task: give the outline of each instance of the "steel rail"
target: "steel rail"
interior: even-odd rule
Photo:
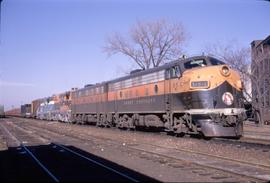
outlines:
[[[55,182],[59,182],[59,179],[48,170],[49,169],[45,167],[38,159],[27,147],[22,144],[21,145],[27,152],[32,158],[33,159],[34,159],[39,166],[52,178]]]
[[[83,155],[79,153],[74,151],[71,149],[57,143],[52,143],[52,144],[57,146],[65,150],[82,158],[88,160],[86,161],[90,161],[90,162],[100,166],[104,168],[121,176],[124,177],[133,182],[140,182],[140,181],[125,174],[120,172],[119,171],[114,169],[99,162]]]
[[[57,146],[67,151],[89,161],[115,173],[123,177],[124,177],[133,182],[140,182],[140,181],[125,174],[120,172],[119,171],[105,165],[90,158],[80,154],[79,153],[72,150],[57,143],[50,143]],[[53,179],[57,182],[59,182],[59,180],[51,173],[49,171],[29,150],[22,144],[22,146],[31,156],[47,173],[52,175]],[[17,124],[13,124],[15,128],[18,128],[20,130],[25,130],[25,128],[20,126],[20,128]],[[40,128],[31,126],[30,129],[37,128],[40,130]],[[45,130],[47,131],[47,129],[42,129]],[[43,137],[42,137],[43,139],[45,138]]]
[[[180,152],[182,152],[196,154],[211,157],[212,157],[228,161],[242,163],[251,166],[266,168],[270,169],[270,166],[266,166],[266,165],[252,163],[244,161],[241,161],[229,158],[213,155],[208,154],[200,152],[193,151],[184,149],[172,148],[162,146],[158,145],[155,145],[147,143],[142,143],[145,145],[150,145],[154,147],[164,148],[169,149],[176,150]],[[201,163],[191,162],[200,166],[207,167],[213,169],[219,170],[237,175],[247,177],[254,178],[260,180],[266,180],[263,178],[250,176],[243,174],[227,170],[222,168],[210,166],[211,165],[199,164]],[[138,149],[138,148],[127,145],[126,147],[132,149],[148,153],[155,154],[160,156],[177,160],[183,160],[172,156],[161,153],[150,151],[143,149]],[[97,137],[93,135],[88,135],[88,136],[82,135],[87,138],[85,138],[71,135],[70,137],[82,140],[88,140],[89,136],[93,136],[92,137],[103,140],[112,140],[104,137]],[[48,131],[50,130],[38,127],[35,127],[31,126],[31,128],[39,131],[40,130],[44,130],[48,132],[52,133],[56,135],[60,135],[64,133],[57,133],[53,131]]]
[[[32,152],[21,142],[2,124],[0,124],[0,125],[9,136],[15,141],[17,145],[23,148],[30,156],[46,173],[47,174],[55,181],[53,182],[59,182],[59,179],[49,171],[49,169],[44,166]]]
[[[213,157],[221,159],[228,161],[236,162],[241,163],[252,166],[266,168],[270,169],[270,166],[261,164],[253,163],[241,160],[232,159],[227,157],[223,157],[216,155],[211,155],[203,152],[199,152],[185,149],[171,148],[166,147],[158,145],[148,144],[149,143],[144,143],[142,144],[149,145],[156,147],[160,147],[168,149],[176,150],[181,152],[186,152],[194,154],[198,154],[210,157]],[[89,138],[89,136],[91,136],[98,139],[110,140],[112,140],[105,137],[98,137],[94,135],[83,135],[83,137],[73,136],[75,135],[71,135],[69,136],[77,139],[86,140],[90,139]],[[41,130],[45,130],[51,133],[60,134],[66,134],[58,131],[57,132],[54,130],[47,128],[45,129],[39,126],[33,127],[32,125],[31,127]],[[178,159],[170,156],[158,153],[154,153],[150,151],[138,149],[137,148],[126,146],[129,148],[142,151],[151,153],[166,157],[179,160]],[[198,165],[216,169],[221,170],[227,172],[233,173],[227,170],[222,169],[213,167],[211,166],[198,164]],[[234,172],[234,173],[239,175],[242,176],[250,177],[246,175],[245,175]],[[262,180],[266,180],[257,177],[253,177],[254,178]],[[87,138],[82,138],[85,137]],[[217,142],[212,142],[215,143]],[[195,163],[196,165],[196,162]],[[251,177],[253,176],[250,176]]]
[[[160,145],[155,145],[147,143],[142,143],[141,141],[141,143],[146,145],[150,145],[154,147],[169,149],[176,150],[182,152],[190,153],[195,154],[203,155],[205,156],[217,158],[228,161],[236,162],[245,164],[257,167],[260,167],[270,169],[270,165],[266,165],[262,164],[249,162],[247,161],[234,159],[217,155],[209,154],[204,152],[200,152],[186,149],[173,148]],[[73,135],[69,135],[70,137],[82,140],[89,140],[89,136],[99,139],[108,140],[112,140],[112,139],[104,137],[99,137],[95,135],[81,135],[86,138],[84,138],[77,136]],[[40,127],[34,126],[29,127],[36,130],[39,129],[48,131],[51,133],[57,134],[66,135],[65,133],[57,132],[51,129],[45,129]],[[217,143],[217,140],[216,140],[211,143]],[[137,148],[130,147],[128,148],[135,149]],[[243,143],[245,142],[240,142]],[[232,142],[233,144],[233,141]]]

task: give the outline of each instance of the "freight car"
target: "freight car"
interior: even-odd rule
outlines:
[[[90,85],[72,92],[72,121],[79,123],[93,123],[99,126],[105,126],[109,127],[114,126],[121,128],[135,129],[137,127],[157,127],[179,135],[190,134],[201,134],[206,137],[241,137],[243,129],[243,121],[245,117],[245,111],[243,107],[242,84],[239,74],[223,62],[215,58],[208,56],[198,56],[172,62],[159,67],[143,71],[132,72],[130,75],[113,80],[94,85]]]
[[[6,116],[10,116],[21,117],[21,108],[14,108],[5,112]]]
[[[25,105],[21,105],[21,117],[24,117],[27,118],[25,117],[30,118],[31,116],[31,104],[23,104]]]
[[[43,104],[46,100],[46,98],[40,98],[42,99],[37,99],[33,101],[32,100],[31,107],[31,117],[33,118],[37,118],[36,113],[37,115],[37,111],[41,104],[42,102]]]

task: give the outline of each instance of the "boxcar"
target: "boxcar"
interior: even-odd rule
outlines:
[[[31,107],[31,116],[32,118],[36,118],[37,116],[37,111],[41,104],[42,103],[46,101],[46,98],[40,98],[42,99],[37,99],[33,101],[32,100]]]
[[[21,105],[21,116],[26,118],[27,116],[27,118],[31,117],[31,104],[23,104],[25,105]]]

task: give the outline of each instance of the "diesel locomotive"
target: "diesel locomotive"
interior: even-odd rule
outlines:
[[[35,115],[37,119],[48,120],[60,121],[65,122],[70,122],[71,116],[71,111],[70,107],[71,103],[70,95],[70,91],[69,91],[56,95],[54,95],[51,97],[35,100],[35,102],[32,102],[33,110],[36,109],[36,115]],[[38,106],[36,106],[34,108],[34,104]]]
[[[149,70],[136,70],[130,73],[130,75],[93,85],[89,84],[84,87],[79,89],[75,88],[69,91],[51,97],[43,98],[32,101],[31,106],[31,117],[41,119],[83,124],[94,124],[98,126],[109,127],[115,127],[127,129],[146,128],[154,128],[163,130],[181,136],[187,134],[198,134],[207,137],[226,137],[241,138],[243,131],[243,122],[246,118],[244,106],[244,102],[242,90],[243,86],[239,74],[223,62],[211,56],[198,56],[177,60]],[[18,114],[12,110],[6,113],[12,115]]]
[[[207,56],[198,56],[194,57],[177,60],[152,69],[133,72],[127,76],[93,85],[88,85],[80,89],[71,92],[71,116],[68,121],[79,123],[92,123],[101,126],[134,129],[138,127],[154,127],[163,129],[168,132],[180,135],[189,134],[201,134],[206,137],[241,137],[243,130],[243,122],[245,118],[245,110],[243,106],[242,84],[239,74],[223,62],[213,57]]]

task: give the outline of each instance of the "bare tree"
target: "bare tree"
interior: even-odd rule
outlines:
[[[270,93],[270,74],[268,69],[264,67],[265,66],[261,63],[256,62],[252,62],[251,67],[251,71],[250,76],[252,83],[252,92],[253,96],[252,104],[255,110],[255,114],[258,121],[261,126],[264,122],[266,122],[264,109],[266,104],[265,101],[266,103],[265,97],[269,97]]]
[[[209,54],[214,55],[222,59],[233,68],[239,71],[242,80],[244,84],[243,90],[245,99],[250,102],[251,100],[255,113],[256,117],[261,125],[264,121],[262,113],[263,107],[263,98],[269,90],[262,90],[260,87],[262,86],[260,82],[265,82],[265,76],[270,77],[269,73],[265,69],[261,68],[261,64],[259,63],[251,62],[251,53],[250,48],[243,47],[239,47],[234,43],[229,44],[225,45],[218,43],[207,47],[205,51]],[[252,84],[252,89],[251,87]]]
[[[160,20],[152,22],[141,22],[139,21],[130,29],[128,37],[124,37],[119,33],[114,33],[106,40],[106,44],[104,50],[109,56],[120,53],[127,56],[133,60],[142,69],[148,69],[152,67],[156,67],[163,63],[180,58],[183,51],[183,45],[186,40],[187,36],[186,31],[181,23],[173,24],[167,21],[163,20]]]

